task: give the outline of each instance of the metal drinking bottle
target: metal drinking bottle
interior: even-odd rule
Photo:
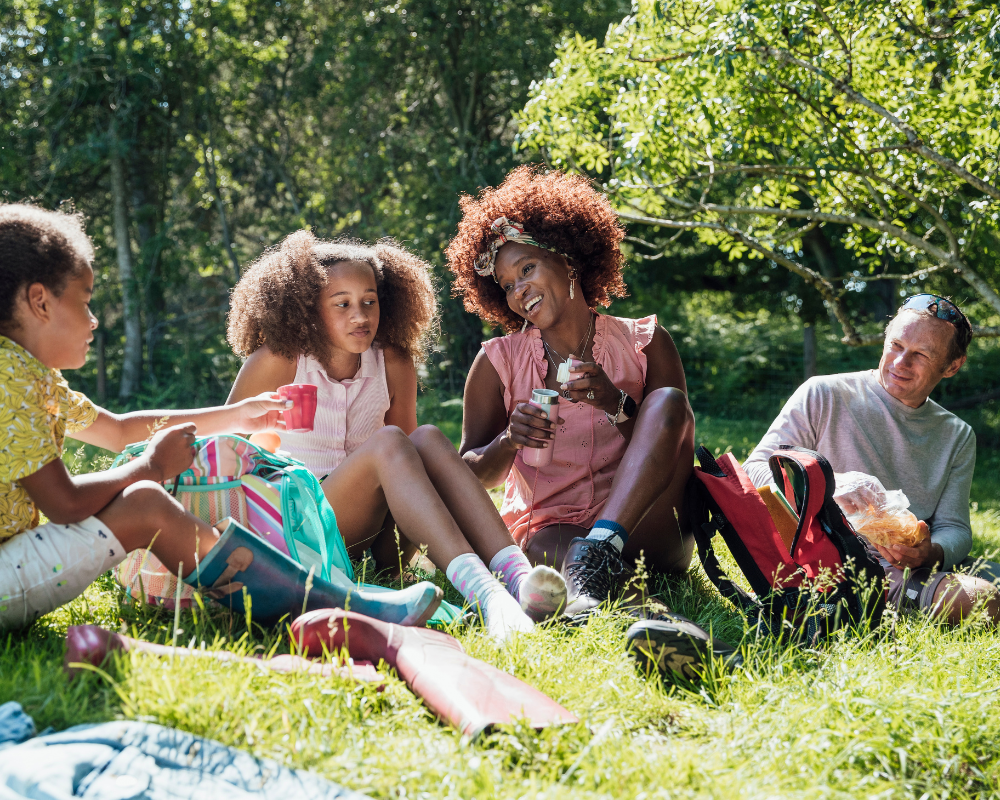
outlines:
[[[548,389],[533,389],[530,404],[544,411],[552,422],[557,421],[559,416],[558,412],[559,396],[558,392]],[[525,446],[522,450],[522,456],[525,464],[536,467],[543,467],[549,465],[552,460],[555,441],[554,437],[555,431],[553,428],[553,438],[547,440],[549,446],[544,448],[533,448]]]

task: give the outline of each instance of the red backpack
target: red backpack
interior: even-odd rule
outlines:
[[[859,538],[834,500],[835,479],[829,462],[817,452],[799,447],[783,446],[768,459],[774,479],[800,519],[789,547],[785,544],[763,499],[735,458],[729,452],[716,460],[704,446],[696,450],[700,468],[696,466],[686,489],[681,525],[683,533],[693,533],[704,569],[717,588],[767,633],[812,642],[845,625],[871,630],[879,625],[885,606],[884,570]],[[749,593],[726,576],[713,548],[714,533],[720,533],[753,593]]]

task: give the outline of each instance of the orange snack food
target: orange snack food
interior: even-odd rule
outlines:
[[[857,532],[874,544],[882,546],[901,545],[908,547],[916,547],[926,537],[915,515],[908,510],[900,509],[887,512],[870,505],[864,514],[864,520],[857,528]]]

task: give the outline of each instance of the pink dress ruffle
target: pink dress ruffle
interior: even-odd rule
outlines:
[[[561,400],[559,414],[565,421],[556,434],[552,464],[539,469],[526,465],[519,451],[507,477],[501,514],[515,541],[523,548],[531,535],[547,525],[562,523],[589,527],[600,517],[619,463],[626,449],[626,442],[604,413],[587,404]],[[625,390],[637,403],[643,400],[648,360],[643,350],[651,341],[657,324],[655,315],[640,319],[628,319],[599,314],[596,321],[593,346],[594,358],[618,388]],[[504,387],[504,400],[509,418],[517,404],[530,400],[532,389],[543,388],[548,366],[539,330],[532,325],[527,331],[496,338],[482,344]]]

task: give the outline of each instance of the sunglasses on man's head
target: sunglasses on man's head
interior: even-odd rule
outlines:
[[[931,294],[919,294],[909,297],[899,309],[930,310],[937,318],[947,321],[960,328],[971,328],[969,321],[957,306],[947,299]]]

